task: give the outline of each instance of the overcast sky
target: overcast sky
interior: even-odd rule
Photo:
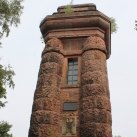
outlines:
[[[11,132],[16,137],[27,137],[30,122],[30,118],[33,100],[34,90],[35,92],[37,78],[41,57],[41,53],[44,46],[41,42],[40,38],[41,34],[39,29],[39,25],[42,19],[47,15],[51,15],[52,13],[57,11],[57,7],[63,5],[69,4],[70,0],[29,0],[25,0],[24,4],[24,9],[23,13],[21,17],[21,23],[18,28],[12,28],[9,38],[3,38],[2,42],[4,47],[0,50],[0,56],[2,59],[1,64],[6,65],[11,64],[16,74],[14,80],[16,85],[14,90],[8,89],[7,87],[8,97],[8,103],[5,108],[0,109],[0,120],[4,120],[8,122],[13,125]],[[112,117],[113,123],[112,125],[113,135],[120,135],[123,137],[137,137],[137,31],[134,30],[135,22],[137,19],[137,0],[74,0],[74,4],[92,3],[96,4],[98,10],[110,17],[114,17],[115,18],[119,28],[117,33],[112,35],[111,44],[112,49],[110,58],[107,62],[108,68],[108,73],[110,93],[111,97],[112,113]]]

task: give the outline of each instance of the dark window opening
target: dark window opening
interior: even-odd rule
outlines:
[[[68,85],[73,84],[77,84],[78,78],[78,59],[76,58],[74,59],[68,59]]]
[[[63,110],[66,111],[76,111],[77,109],[77,105],[78,107],[77,102],[64,102]]]

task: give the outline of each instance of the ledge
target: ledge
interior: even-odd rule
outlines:
[[[61,89],[72,88],[80,88],[82,86],[79,84],[67,85],[68,84],[64,85],[61,85]]]

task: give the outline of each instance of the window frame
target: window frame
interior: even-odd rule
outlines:
[[[63,73],[62,76],[61,80],[62,78],[61,85],[61,89],[64,88],[74,88],[75,87],[76,88],[81,86],[81,62],[82,58],[80,54],[79,56],[66,56],[64,57],[63,70],[62,69]],[[72,84],[68,85],[67,83],[68,73],[68,59],[75,59],[73,58],[78,58],[78,80],[77,84]]]
[[[67,85],[71,85],[78,84],[78,58],[68,58],[68,62],[67,60],[68,64],[67,77]]]

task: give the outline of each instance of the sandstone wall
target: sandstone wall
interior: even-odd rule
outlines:
[[[62,54],[59,53],[59,52],[63,47],[61,41],[57,39],[51,39],[46,43],[46,47],[43,53],[38,79],[37,85],[34,97],[34,101],[33,106],[31,118],[31,124],[29,132],[29,137],[43,137],[60,136],[60,89],[61,79],[62,75],[63,59],[64,58]]]
[[[94,36],[90,36],[92,37],[88,37],[85,43],[82,56],[82,75],[81,77],[82,81],[81,86],[80,107],[81,107],[80,112],[80,137],[110,137],[112,136],[111,129],[111,110],[109,96],[109,91],[107,74],[106,59],[106,53],[105,55],[106,49],[105,42],[100,37]]]
[[[55,38],[56,39],[51,39],[46,43],[46,47],[42,54],[42,59],[38,76],[38,80],[34,97],[33,109],[32,110],[31,120],[29,133],[29,137],[112,137],[111,124],[111,110],[109,90],[108,83],[107,73],[106,58],[106,46],[104,40],[96,35],[94,35],[87,38],[71,39],[64,39],[60,40]],[[75,85],[67,85],[68,62],[68,58],[78,58],[78,83]],[[69,118],[75,121],[72,129],[75,134],[71,135],[67,133],[67,128],[64,122]],[[63,105],[67,102],[77,102],[77,109],[74,111],[65,111]]]

